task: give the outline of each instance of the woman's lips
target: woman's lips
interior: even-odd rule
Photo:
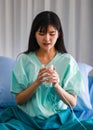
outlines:
[[[50,43],[44,43],[42,44],[46,46],[51,45]]]

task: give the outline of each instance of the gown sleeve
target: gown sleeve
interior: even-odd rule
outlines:
[[[18,93],[25,89],[28,85],[29,83],[28,78],[26,72],[26,66],[27,68],[26,63],[26,58],[24,54],[22,54],[22,56],[21,54],[17,60],[16,64],[12,72],[12,81],[11,88],[11,92],[16,93]]]
[[[72,94],[78,95],[83,92],[84,92],[84,85],[82,76],[79,69],[78,65],[74,59],[74,58],[70,56],[70,58],[69,62],[66,67],[64,75],[62,82],[62,85],[65,90]]]

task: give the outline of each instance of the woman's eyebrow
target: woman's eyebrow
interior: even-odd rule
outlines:
[[[51,31],[48,32],[50,33],[55,33],[57,31],[55,30]]]

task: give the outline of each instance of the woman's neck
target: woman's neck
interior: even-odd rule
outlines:
[[[42,64],[47,64],[54,58],[56,54],[56,50],[55,49],[50,51],[46,51],[38,50],[36,53],[36,55]]]

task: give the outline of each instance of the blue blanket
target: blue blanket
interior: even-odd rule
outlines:
[[[76,117],[75,115],[70,109],[64,110],[56,114],[45,120],[41,120],[36,118],[33,118],[28,115],[22,111],[22,110],[15,106],[16,107],[9,107],[4,110],[6,111],[3,111],[0,115],[0,130],[74,130],[72,129],[79,130],[92,130],[93,128],[93,120],[92,118],[90,119],[79,121]]]

